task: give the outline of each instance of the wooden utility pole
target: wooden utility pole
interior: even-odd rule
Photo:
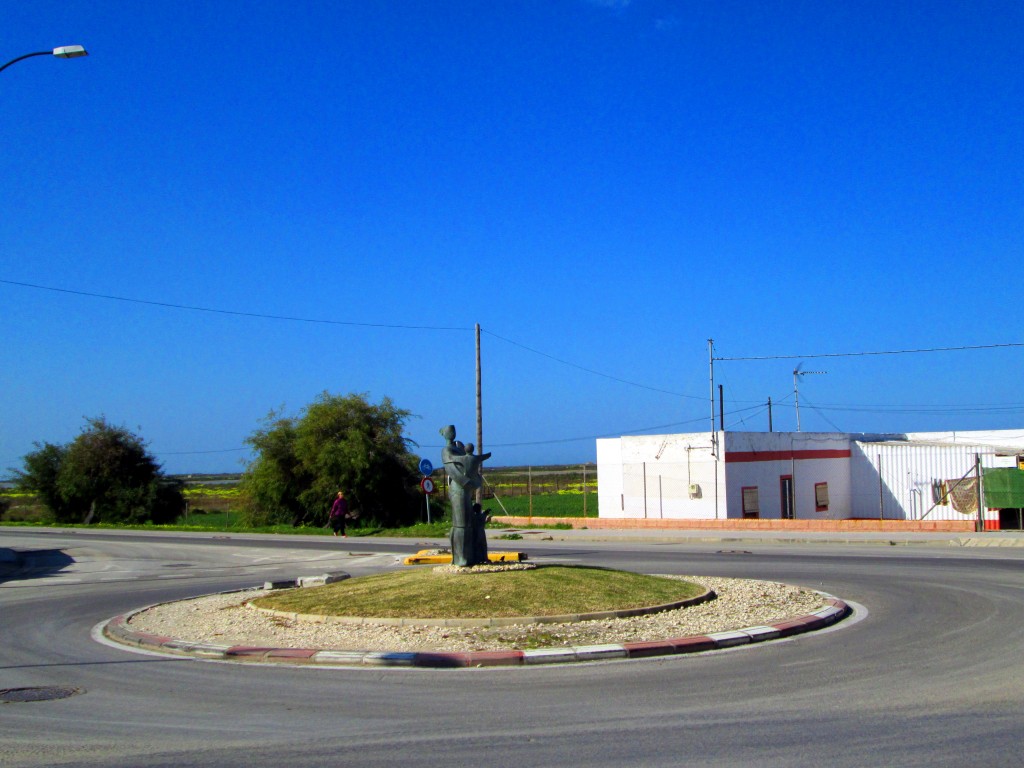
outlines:
[[[475,347],[476,353],[475,357],[476,381],[476,423],[477,455],[483,456],[484,451],[483,437],[482,428],[482,386],[481,363],[481,332],[480,323],[475,323]],[[482,488],[477,489],[475,496],[477,503],[482,503]],[[481,474],[483,467],[481,461]]]

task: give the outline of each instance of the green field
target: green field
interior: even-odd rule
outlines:
[[[597,480],[596,467],[591,464],[538,467],[505,467],[490,469],[484,472],[485,484],[484,507],[490,509],[492,514],[522,517],[597,517]]]
[[[597,517],[597,492],[586,493],[586,509],[584,509],[584,494],[549,493],[530,496],[500,497],[500,505],[495,499],[485,499],[483,506],[491,510],[491,515],[505,515],[521,517]]]
[[[585,473],[578,464],[574,467],[558,467],[498,469],[485,473],[486,483],[483,505],[493,516],[542,517],[597,517],[596,473],[591,465]],[[218,476],[181,476],[174,478],[185,482],[184,496],[187,503],[187,509],[173,526],[141,526],[148,528],[227,531],[329,533],[326,529],[284,526],[273,526],[255,529],[241,527],[239,509],[241,501],[237,475]],[[13,524],[44,525],[50,522],[48,512],[33,494],[3,487],[0,491],[0,523]],[[448,530],[443,519],[427,526],[426,522],[402,530],[411,536],[444,536]],[[350,528],[349,535],[371,535],[382,531],[357,525]],[[433,498],[438,503],[445,493],[443,473],[434,473],[439,487]],[[440,505],[432,502],[435,517]],[[387,535],[403,535],[391,529]]]

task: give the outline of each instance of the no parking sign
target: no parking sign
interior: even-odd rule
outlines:
[[[427,523],[431,522],[430,502],[429,501],[430,496],[435,490],[435,485],[430,476],[433,471],[433,465],[427,458],[423,458],[419,463],[419,470],[424,476],[421,481],[420,486],[426,496],[426,501]]]

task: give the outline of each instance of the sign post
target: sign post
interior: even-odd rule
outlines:
[[[421,481],[420,486],[425,495],[426,500],[427,520],[428,524],[431,523],[431,515],[429,499],[431,494],[435,492],[435,486],[430,476],[433,471],[433,465],[427,458],[422,458],[419,464],[419,470],[424,476]]]

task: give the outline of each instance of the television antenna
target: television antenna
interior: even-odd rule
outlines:
[[[797,428],[797,432],[801,432],[801,426],[799,408],[799,401],[798,384],[801,377],[807,375],[823,375],[829,373],[826,371],[805,371],[801,370],[803,364],[802,362],[793,370],[794,390],[794,397],[796,416]]]

